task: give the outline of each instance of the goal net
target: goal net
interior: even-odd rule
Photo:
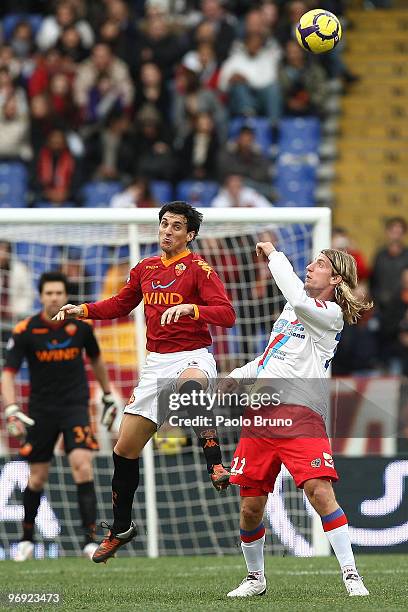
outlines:
[[[114,295],[126,281],[129,270],[140,258],[157,254],[157,210],[0,210],[1,288],[2,294],[0,310],[1,360],[14,324],[41,309],[36,288],[40,275],[45,271],[62,270],[70,280],[70,302],[93,301]],[[282,297],[263,261],[254,254],[257,241],[270,240],[289,257],[296,272],[303,278],[307,261],[329,243],[330,213],[328,209],[303,209],[247,209],[203,210],[204,222],[193,247],[219,274],[235,307],[238,321],[233,329],[212,328],[213,352],[221,375],[252,359],[263,351],[273,324],[283,305]],[[186,428],[178,438],[164,431],[146,451],[142,462],[141,485],[135,497],[134,514],[140,535],[122,554],[231,554],[239,551],[239,495],[234,486],[224,495],[217,494],[210,484],[203,456],[193,432]],[[35,555],[53,557],[80,553],[81,533],[75,486],[62,446],[58,441],[48,484],[45,490],[36,523],[37,541]],[[321,546],[319,524],[301,492],[297,491],[286,471],[282,470],[267,506],[268,548],[274,554],[312,555],[326,553]],[[145,333],[143,312],[141,306],[128,317],[111,321],[96,321],[94,326],[117,400],[124,406],[136,383],[145,357]],[[18,455],[18,444],[7,435],[3,419],[0,436],[0,541],[0,558],[12,557],[15,543],[19,538],[23,513],[22,494],[27,482],[28,466]],[[91,385],[90,415],[101,449],[94,460],[99,519],[111,519],[111,452],[116,440],[120,414],[111,434],[100,425],[101,393],[89,370]],[[225,429],[221,433],[225,463],[230,463],[239,433]],[[28,372],[25,363],[17,376],[19,404],[26,408],[29,391]]]

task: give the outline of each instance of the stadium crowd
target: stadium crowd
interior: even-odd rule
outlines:
[[[116,186],[109,203],[114,207],[154,207],[160,204],[151,187],[153,182],[166,181],[173,186],[186,179],[208,182],[212,187],[212,206],[268,207],[275,201],[272,180],[275,159],[261,142],[250,120],[261,116],[266,122],[276,143],[282,117],[325,117],[325,93],[329,81],[336,78],[346,85],[356,78],[343,61],[341,45],[323,57],[307,55],[294,40],[294,27],[302,14],[317,5],[343,17],[343,0],[226,0],[57,0],[4,0],[0,7],[0,163],[18,162],[28,169],[29,187],[24,206],[82,206],[87,185],[97,182]],[[345,329],[343,341],[334,362],[334,373],[347,374],[360,371],[362,361],[370,369],[407,373],[408,317],[408,252],[404,244],[406,220],[394,218],[386,227],[387,246],[376,255],[372,271],[352,246],[346,232],[339,227],[333,234],[333,247],[348,250],[358,257],[360,280],[359,291],[372,293],[377,307],[354,327]],[[2,327],[9,331],[12,320],[30,312],[26,306],[10,311],[19,277],[30,274],[24,267],[10,269],[8,243],[3,243],[0,270],[3,295],[11,294],[10,303],[1,302]],[[64,271],[71,277],[80,278],[73,256]],[[231,139],[231,126],[236,117],[245,119]],[[72,298],[81,300],[90,293],[77,287]],[[262,285],[255,278],[256,290]]]
[[[230,174],[241,176],[270,201],[273,197],[271,182],[273,161],[266,151],[260,148],[251,128],[244,125],[232,141],[228,141],[230,120],[235,117],[252,118],[258,116],[266,117],[276,141],[281,116],[325,116],[324,98],[328,79],[340,78],[347,83],[355,78],[342,61],[341,48],[321,59],[304,53],[294,41],[294,28],[301,15],[316,4],[311,0],[264,0],[255,3],[243,0],[145,0],[104,0],[100,2],[79,0],[37,1],[1,2],[2,21],[0,55],[0,160],[18,161],[28,166],[30,179],[26,205],[83,205],[83,185],[93,180],[115,181],[124,188],[135,181],[145,188],[128,192],[134,196],[115,200],[114,206],[156,206],[149,192],[149,181],[165,180],[173,184],[186,179],[224,183]],[[323,0],[317,4],[342,16],[343,1]],[[259,206],[260,199],[234,198],[234,205]],[[231,205],[225,195],[218,198],[216,205]]]

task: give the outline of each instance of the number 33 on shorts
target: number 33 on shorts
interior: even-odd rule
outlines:
[[[246,461],[245,457],[241,458],[237,456],[233,458],[233,459],[231,467],[231,474],[234,475],[239,474],[243,474]]]

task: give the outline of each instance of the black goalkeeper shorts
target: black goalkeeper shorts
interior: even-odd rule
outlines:
[[[21,457],[25,458],[29,463],[46,462],[51,461],[53,457],[55,445],[60,434],[63,435],[65,453],[68,454],[73,450],[77,448],[93,450],[99,450],[99,446],[90,426],[88,411],[88,405],[79,411],[77,406],[74,411],[66,412],[62,414],[53,414],[47,413],[46,415],[30,414],[35,420],[35,424],[31,427],[28,427],[26,439],[19,451]]]

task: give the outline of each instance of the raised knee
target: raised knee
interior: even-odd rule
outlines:
[[[41,491],[44,487],[47,480],[47,477],[41,474],[34,474],[29,476],[28,484],[29,488],[33,491]]]
[[[116,454],[127,459],[136,459],[139,457],[139,453],[136,451],[129,445],[125,443],[118,441],[113,449],[115,453]]]

